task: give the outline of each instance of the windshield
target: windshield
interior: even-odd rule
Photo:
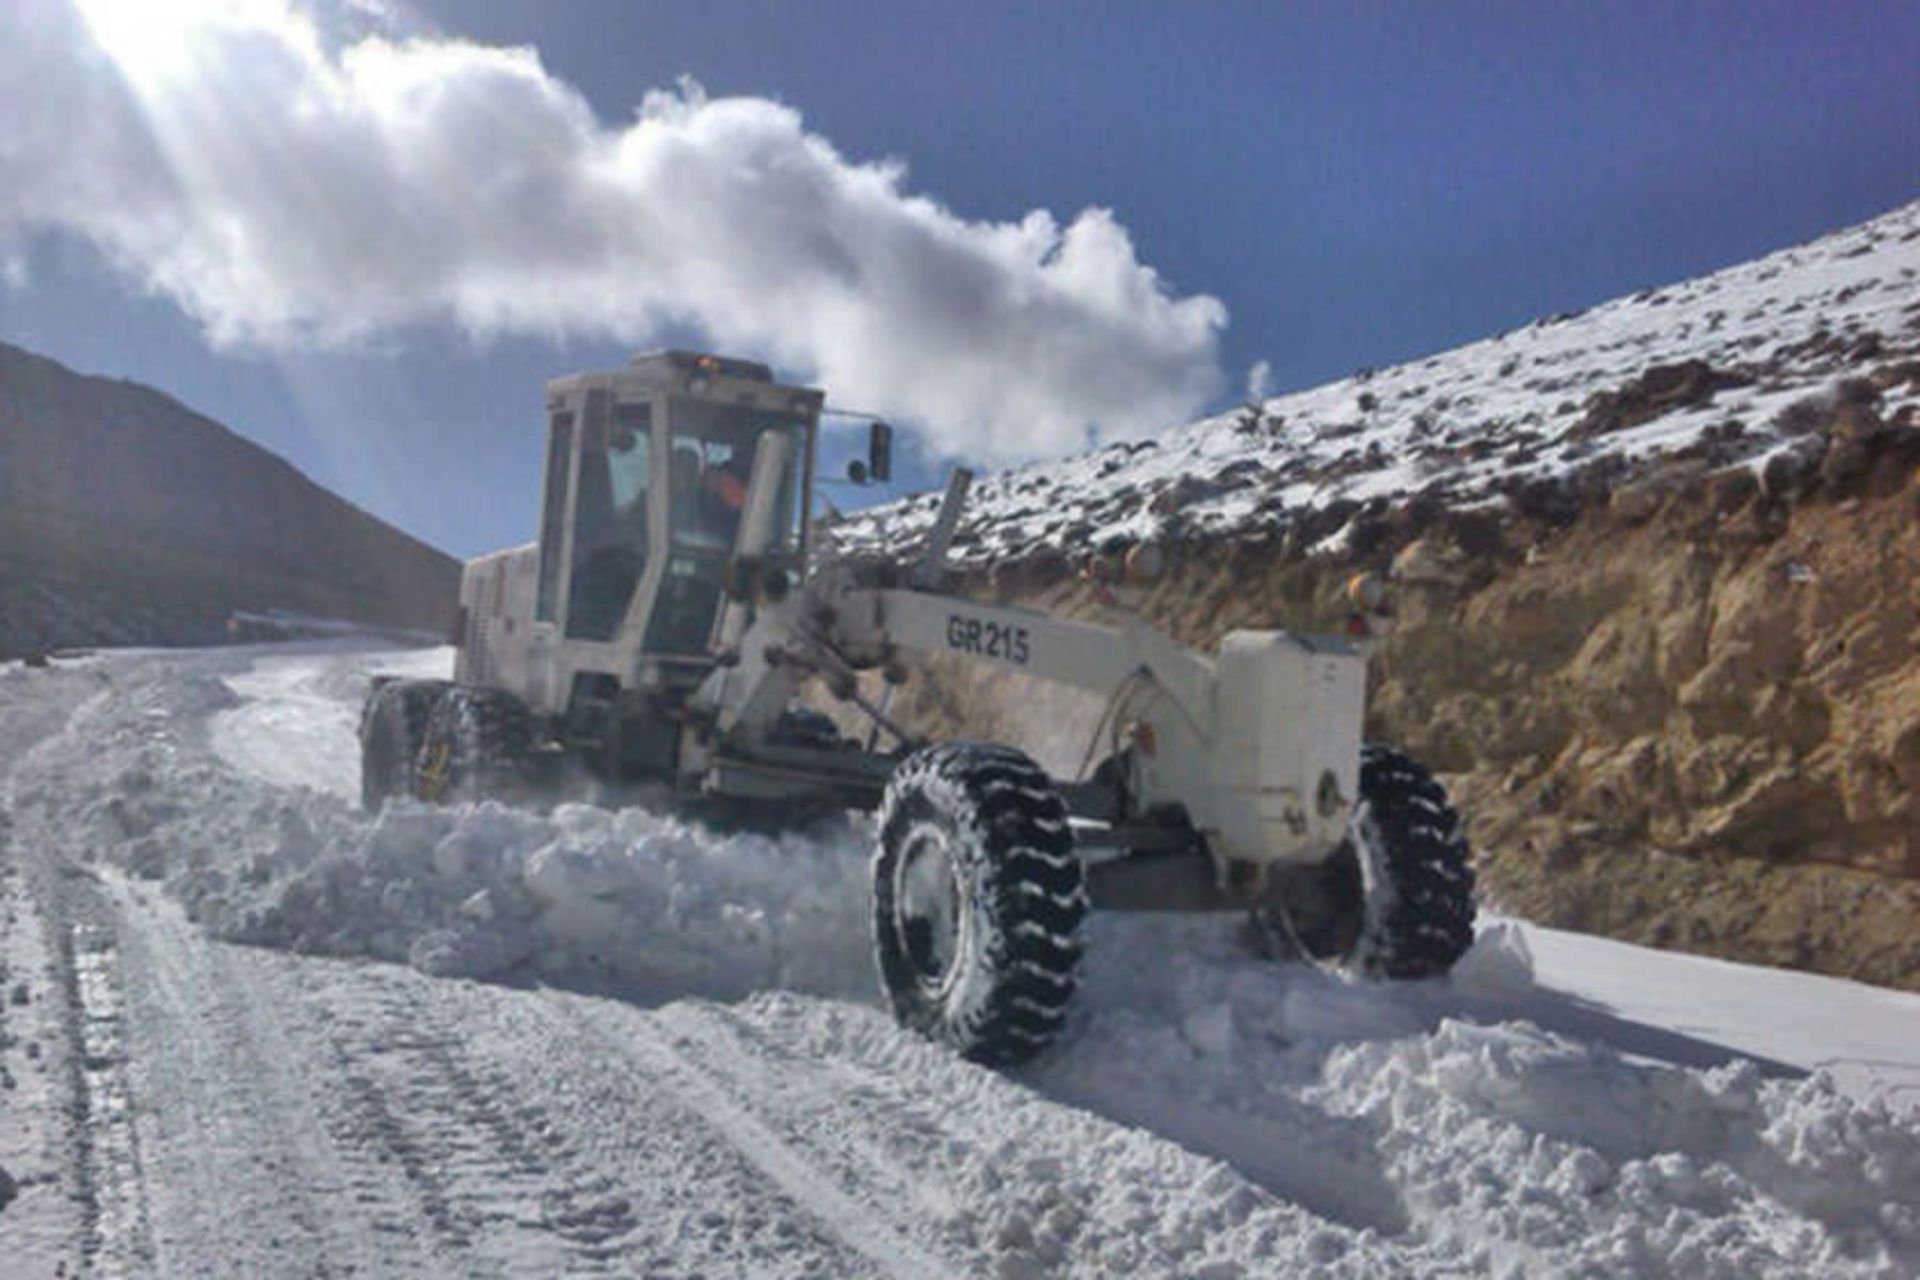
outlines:
[[[673,435],[670,455],[674,545],[731,553],[745,506],[755,452],[762,434],[775,430],[798,434],[804,429],[805,417],[746,406],[731,406],[684,400],[673,405]],[[793,521],[794,479],[791,466],[780,487],[775,524],[780,539],[774,550],[785,549]]]
[[[723,405],[689,400],[673,402],[669,466],[672,545],[649,626],[646,647],[649,652],[667,654],[705,654],[720,611],[722,571],[736,544],[759,440],[769,431],[804,432],[804,416],[738,405]],[[792,548],[795,478],[790,465],[777,497],[774,552]]]

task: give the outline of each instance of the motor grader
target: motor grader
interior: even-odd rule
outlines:
[[[898,1020],[979,1061],[1006,1065],[1032,1056],[1061,1030],[1074,991],[1089,908],[1251,911],[1268,939],[1299,957],[1368,977],[1415,979],[1445,972],[1470,944],[1474,906],[1467,848],[1443,790],[1402,753],[1361,743],[1366,661],[1350,639],[1236,630],[1212,656],[1186,650],[1140,619],[1106,627],[975,601],[946,588],[945,560],[970,477],[957,471],[925,545],[913,562],[829,555],[813,511],[823,392],[777,383],[761,363],[671,351],[548,383],[544,495],[537,541],[474,559],[463,570],[453,681],[387,680],[373,688],[362,717],[363,801],[371,808],[400,793],[431,801],[531,797],[582,767],[617,795],[645,796],[708,820],[806,823],[824,810],[876,810],[871,902],[878,974]],[[907,679],[921,654],[993,667],[1090,691],[1106,703],[1083,777],[1052,777],[1016,745],[923,741],[889,716],[883,691]],[[891,432],[872,424],[869,461],[849,469],[885,479]],[[870,731],[856,739],[800,697],[843,706]]]

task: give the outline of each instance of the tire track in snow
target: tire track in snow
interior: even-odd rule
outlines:
[[[1026,1275],[1200,1274],[1365,1276],[1395,1273],[1389,1247],[1419,1274],[1427,1251],[1419,1239],[1393,1239],[1370,1219],[1357,1223],[1286,1195],[1214,1152],[1185,1144],[1186,1131],[1167,1132],[1156,1115],[1130,1116],[1060,1100],[1032,1071],[1012,1078],[968,1064],[856,1010],[845,1010],[823,1028],[805,998],[761,997],[745,1006],[679,1003],[657,1015],[680,1039],[680,1048],[781,1125],[792,1143],[814,1147],[822,1164],[852,1164],[851,1177],[893,1182],[899,1203],[919,1202],[922,1217],[998,1273]],[[1252,1251],[1263,1257],[1263,1267],[1250,1271],[1229,1258]],[[1245,1145],[1279,1137],[1255,1125]],[[1205,1257],[1212,1245],[1227,1256]]]
[[[743,1148],[701,1111],[711,1100],[655,1073],[637,1072],[626,1048],[591,1029],[604,1007],[556,1020],[547,1002],[581,1000],[575,996],[520,993],[428,979],[404,970],[354,965],[356,984],[317,991],[334,1039],[332,1096],[341,1144],[398,1172],[417,1202],[417,1212],[401,1222],[425,1224],[437,1270],[466,1274],[645,1274],[859,1275],[876,1269],[832,1222],[826,1236],[813,1236],[802,1226],[813,1206],[784,1183],[771,1195],[758,1153]],[[886,1265],[883,1274],[933,1274]]]
[[[86,1267],[108,1273],[134,1274],[153,1265],[154,1247],[142,1168],[142,1150],[134,1122],[135,1100],[130,1078],[119,976],[119,950],[110,930],[100,925],[60,922],[52,926],[61,931],[56,956],[64,987],[72,1085],[70,1134],[74,1145],[76,1192],[82,1207],[81,1254]]]
[[[88,994],[108,1025],[123,1012],[136,1024],[132,1046],[73,1060],[104,1062],[158,1087],[126,1142],[154,1141],[159,1158],[120,1183],[138,1205],[153,1192],[160,1231],[126,1247],[96,1241],[92,1222],[119,1223],[103,1164],[90,1150],[68,1159],[67,1183],[86,1185],[87,1238],[74,1241],[89,1269],[145,1274],[274,1274],[318,1270],[410,1274],[574,1274],[933,1275],[945,1268],[902,1264],[916,1248],[860,1226],[865,1208],[824,1206],[811,1172],[742,1143],[698,1113],[713,1098],[694,1082],[666,1089],[622,1048],[610,1068],[607,1041],[532,1013],[542,997],[430,980],[410,971],[245,950],[214,942],[134,882],[83,872],[87,884],[69,895],[132,949]],[[65,680],[59,716],[37,707],[32,736],[0,727],[19,752],[1,779],[13,790],[26,757],[45,747],[61,759],[35,766],[35,786],[47,786],[81,749],[151,753],[166,778],[179,760],[157,731],[193,725],[155,705],[133,724],[94,725],[98,713],[161,686],[119,674],[110,682]],[[51,884],[60,822],[85,796],[60,805],[37,802],[32,862]],[[107,1136],[64,1118],[58,1130],[68,1141],[93,1142]],[[262,1102],[292,1084],[289,1112]],[[108,1194],[104,1218],[91,1188],[97,1180]],[[131,988],[118,980],[123,965],[139,971]],[[294,1112],[297,1135],[273,1121]],[[48,915],[62,922],[74,916],[72,903]]]
[[[920,1207],[919,1221],[944,1219],[953,1210],[954,1196],[944,1180],[933,1172],[943,1162],[941,1154],[973,1149],[978,1143],[959,1133],[950,1098],[924,1089],[925,1082],[878,1075],[846,1060],[806,1055],[771,1038],[732,1008],[701,1003],[678,1003],[654,1015],[674,1035],[677,1052],[713,1079],[725,1081],[732,1096],[779,1128],[787,1146],[812,1148],[811,1161],[834,1171],[843,1183],[862,1184],[867,1201]],[[955,1071],[977,1070],[955,1062]]]
[[[18,810],[18,773],[49,743],[63,738],[113,695],[93,674],[37,674],[29,686],[16,675],[5,690],[7,741],[0,743],[12,760],[0,784],[0,810],[8,814],[9,841],[41,931],[58,1003],[58,1028],[64,1060],[63,1173],[78,1218],[76,1243],[82,1270],[130,1274],[152,1267],[153,1245],[127,1053],[119,977],[119,947],[113,928],[91,893],[92,874],[66,862],[55,849],[35,848],[10,816]]]
[[[159,1262],[199,1271],[211,1252],[234,1274],[284,1269],[294,1256],[324,1275],[333,1265],[356,1275],[421,1267],[425,1259],[403,1234],[390,1230],[378,1241],[376,1208],[392,1211],[397,1196],[388,1178],[368,1183],[334,1143],[321,1113],[323,1070],[305,1051],[314,1040],[309,1002],[278,990],[257,955],[208,942],[172,906],[147,902],[133,885],[110,877],[106,882],[125,925],[129,1001],[143,1012],[132,1042],[144,1091],[155,1103],[143,1122],[149,1178],[157,1187],[155,1230]]]
[[[437,1001],[431,981],[375,966],[360,966],[355,986],[317,990],[339,1106],[330,1108],[335,1136],[361,1168],[361,1185],[397,1174],[412,1202],[407,1213],[383,1215],[377,1225],[384,1234],[405,1234],[424,1224],[438,1268],[466,1275],[555,1274],[619,1274],[623,1240],[636,1226],[629,1204],[615,1194],[612,1180],[584,1165],[557,1118],[521,1098],[525,1083],[462,1030],[462,1009]],[[516,1060],[525,1071],[533,1055]]]
[[[297,958],[207,941],[169,906],[138,902],[139,889],[123,884],[131,935],[146,941],[127,952],[154,976],[128,993],[149,1026],[175,1025],[177,1059],[153,1102],[170,1116],[147,1173],[181,1183],[158,1188],[159,1265],[128,1265],[129,1273],[283,1274],[292,1269],[406,1275],[867,1274],[859,1254],[782,1225],[806,1212],[755,1190],[763,1181],[758,1163],[705,1135],[676,1148],[663,1134],[704,1134],[698,1115],[662,1099],[659,1079],[624,1086],[619,1110],[601,1106],[597,1080],[612,1074],[605,1043],[538,1015],[541,996],[434,980],[389,966]],[[687,1225],[715,1203],[746,1207],[741,1220],[689,1235]],[[144,1048],[149,1076],[169,1046],[149,1038]],[[208,1133],[220,1137],[202,1153],[191,1146]]]
[[[697,1061],[649,1024],[679,1028],[685,1006],[675,1006],[627,1026],[628,1035],[619,1038],[570,1009],[555,1009],[559,1016],[602,1043],[655,1088],[663,1084],[680,1096],[690,1110],[774,1181],[800,1205],[874,1263],[882,1273],[900,1280],[930,1280],[961,1275],[890,1220],[884,1211],[836,1186],[836,1179],[781,1136],[747,1104],[743,1106],[722,1084],[734,1086],[751,1099],[756,1093],[737,1073],[716,1071],[711,1060]],[[764,1088],[757,1097],[765,1102]]]
[[[71,1089],[67,1056],[67,1009],[54,955],[55,937],[29,885],[12,838],[11,814],[0,804],[0,985],[5,991],[5,1005],[0,1007],[0,1087],[6,1091],[0,1110],[0,1168],[8,1185],[0,1189],[0,1235],[5,1237],[7,1263],[28,1275],[51,1276],[74,1257],[80,1233],[79,1207],[61,1185],[69,1170],[64,1130],[59,1127],[69,1116]]]
[[[1295,1274],[1295,1267],[1340,1256],[1344,1262],[1314,1275],[1379,1274],[1387,1259],[1372,1247],[1391,1238],[1364,1212],[1359,1223],[1288,1196],[1215,1153],[1194,1149],[1150,1117],[1116,1118],[1097,1107],[1059,1106],[1044,1088],[960,1061],[928,1045],[932,1068],[912,1063],[923,1046],[879,1069],[861,1050],[889,1051],[897,1033],[886,1027],[873,1039],[851,1021],[812,1043],[787,1038],[750,1008],[691,1002],[672,1005],[656,1013],[678,1051],[818,1164],[862,1188],[862,1199],[917,1207],[918,1219],[985,1257],[975,1267],[1014,1275],[1203,1274]],[[1257,1210],[1267,1222],[1247,1235],[1278,1230],[1305,1244],[1292,1264],[1274,1255],[1269,1270],[1249,1273],[1222,1259],[1211,1259],[1177,1221],[1184,1211],[1239,1233]],[[1177,1190],[1185,1205],[1162,1221],[1142,1222],[1127,1190],[1149,1195],[1148,1186]],[[1128,1221],[1122,1226],[1087,1194],[1095,1185],[1117,1193]],[[1241,1144],[1250,1149],[1279,1135],[1257,1126]],[[1131,1237],[1135,1251],[1127,1256],[1115,1237]],[[1304,1167],[1318,1167],[1315,1158],[1291,1151]],[[1424,1248],[1416,1239],[1405,1244],[1414,1257]],[[1407,1225],[1382,1211],[1397,1232]]]

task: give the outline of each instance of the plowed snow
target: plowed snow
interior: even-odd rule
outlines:
[[[1920,1266],[1920,1128],[1891,1105],[1920,1079],[1920,998],[1670,956],[1496,922],[1451,983],[1376,989],[1252,958],[1231,919],[1097,917],[1077,1014],[1059,1048],[1013,1078],[969,1066],[894,1028],[878,1004],[867,946],[864,826],[824,840],[724,836],[635,810],[355,807],[354,712],[371,671],[444,666],[445,657],[332,650],[123,655],[42,672],[0,671],[0,887],[14,922],[3,958],[30,1001],[6,1007],[0,1063],[21,1085],[0,1121],[0,1154],[21,1191],[0,1215],[24,1265],[148,1273],[578,1274],[1379,1276],[1384,1275],[1905,1276]]]

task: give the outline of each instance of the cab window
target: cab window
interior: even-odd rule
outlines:
[[[673,536],[675,544],[731,552],[745,505],[752,460],[749,452],[731,442],[675,433],[670,458],[673,501]]]
[[[540,536],[540,576],[536,607],[536,619],[550,622],[556,617],[561,577],[565,511],[573,435],[574,415],[569,412],[556,412],[550,419],[550,438],[544,492],[544,504]]]
[[[672,526],[675,545],[732,552],[745,506],[755,454],[762,436],[772,431],[803,432],[804,420],[798,416],[744,406],[689,402],[675,404],[671,456]],[[778,496],[775,526],[782,541],[774,549],[783,551],[793,525],[794,477],[790,466]]]
[[[566,633],[571,638],[612,641],[637,589],[647,559],[651,420],[650,407],[644,402],[623,402],[608,409],[604,393],[591,393],[582,437],[577,486],[573,558]]]

